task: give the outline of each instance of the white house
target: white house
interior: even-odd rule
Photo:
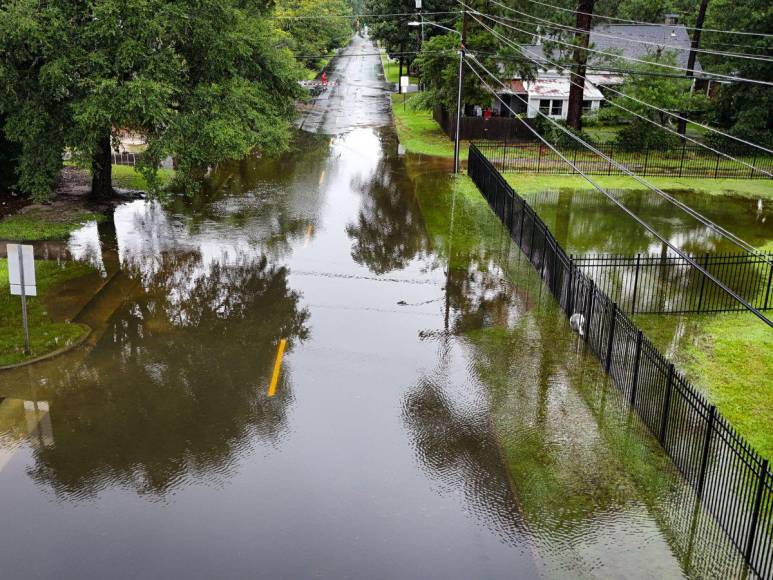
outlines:
[[[686,67],[691,40],[685,27],[677,22],[675,15],[667,15],[664,24],[645,24],[641,25],[623,24],[596,26],[590,33],[590,47],[597,51],[625,58],[613,58],[594,52],[588,53],[588,69],[583,97],[583,110],[596,112],[605,98],[602,92],[604,87],[622,84],[626,79],[622,71],[633,67],[647,57],[669,51],[675,54],[675,66]],[[559,55],[547,56],[541,37],[536,37],[534,44],[521,45],[522,53],[541,65],[534,81],[527,81],[517,78],[511,79],[509,88],[497,91],[507,107],[495,98],[492,103],[492,109],[501,116],[510,117],[513,111],[531,118],[538,117],[538,111],[558,119],[567,119],[570,83],[568,72],[551,64],[559,59]],[[695,68],[695,79],[703,78],[701,64],[696,59]]]

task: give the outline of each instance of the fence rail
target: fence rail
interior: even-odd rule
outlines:
[[[677,256],[587,256],[573,257],[575,264],[626,313],[707,313],[746,310],[745,307],[684,258]],[[758,310],[768,310],[773,308],[773,253],[762,253],[756,254],[743,253],[723,255],[706,255],[693,258],[696,262]]]
[[[613,299],[609,297],[572,257],[566,254],[539,216],[512,188],[477,146],[471,144],[468,168],[469,174],[493,210],[506,227],[568,316],[578,315],[584,339],[603,364],[613,382],[623,393],[699,497],[704,507],[716,520],[745,559],[751,570],[764,579],[773,578],[773,475],[768,462],[749,446],[674,366],[643,334]]]
[[[686,143],[676,149],[668,150],[648,148],[644,151],[624,151],[612,144],[604,144],[596,146],[603,154],[640,176],[770,179],[770,175],[765,173],[773,174],[773,155],[755,154],[755,150],[745,147],[733,148],[729,153],[744,162],[735,161],[707,150],[699,146]],[[541,144],[503,142],[499,143],[475,143],[478,148],[496,168],[503,172],[517,172],[559,174],[572,174],[576,171],[549,148]],[[590,175],[625,175],[626,173],[587,149],[565,148],[560,152],[583,172]]]

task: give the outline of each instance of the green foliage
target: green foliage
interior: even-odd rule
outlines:
[[[291,37],[290,47],[296,55],[303,57],[301,61],[308,69],[319,70],[326,61],[325,56],[346,44],[352,36],[354,20],[346,15],[352,15],[352,9],[346,0],[278,0],[275,5],[275,12],[281,28]]]
[[[79,209],[71,210],[59,208],[43,208],[6,217],[0,220],[0,239],[22,241],[49,240],[66,239],[70,233],[88,222],[102,222],[108,218],[103,214],[85,211]]]
[[[661,127],[667,127],[674,131],[676,127],[671,116],[661,111],[703,111],[709,106],[704,95],[690,92],[691,80],[681,80],[669,77],[630,75],[619,91],[642,102],[635,101],[625,97],[613,95],[611,102],[629,111],[613,106],[603,107],[599,114],[600,119],[615,123],[624,122],[631,123],[618,133],[614,143],[622,150],[637,151],[648,147],[670,148],[679,143],[678,137]],[[644,59],[653,63],[674,65],[676,61],[673,51],[649,56]],[[657,65],[647,63],[628,67],[639,72],[663,72]],[[663,110],[659,111],[642,103],[646,103]]]
[[[130,129],[146,136],[149,146],[143,170],[150,185],[156,187],[155,170],[162,158],[174,154],[178,167],[178,183],[187,190],[195,189],[195,177],[207,167],[229,158],[243,156],[255,148],[272,152],[287,144],[294,109],[292,100],[302,93],[297,81],[301,73],[288,47],[289,38],[264,16],[266,7],[260,2],[232,0],[136,0],[131,2],[96,0],[89,2],[18,0],[0,8],[0,52],[5,56],[0,63],[0,112],[6,114],[5,131],[9,138],[21,144],[19,186],[39,200],[48,196],[61,165],[62,152],[68,147],[82,157],[94,155],[100,138],[119,129]]]

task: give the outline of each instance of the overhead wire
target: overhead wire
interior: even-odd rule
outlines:
[[[496,98],[518,118],[524,125],[531,132],[542,142],[595,188],[603,194],[626,214],[648,231],[676,254],[701,273],[770,327],[773,327],[773,322],[766,317],[744,299],[709,272],[692,258],[665,238],[661,234],[613,195],[607,191],[593,179],[582,171],[537,131],[517,115],[508,104],[504,101],[471,64],[467,63],[469,67],[491,94]],[[465,55],[475,62],[492,78],[498,82],[504,87],[505,85],[478,60],[471,54]],[[549,116],[542,114],[546,119],[562,129],[560,124],[555,123]],[[528,102],[520,99],[528,105]]]
[[[738,53],[722,51],[715,51],[710,49],[679,46],[652,41],[643,40],[606,33],[594,28],[590,33],[596,36],[608,38],[652,46],[662,49],[669,49],[677,51],[689,51],[697,53],[714,55],[733,58],[744,59],[766,62],[773,62],[773,58],[761,55],[753,55],[745,53]],[[587,31],[568,25],[561,24],[553,21],[535,16],[508,6],[497,0],[489,0],[494,4],[499,6],[509,11],[546,24],[548,28],[553,28],[578,33],[584,33]],[[498,16],[498,18],[506,20],[517,20],[503,16]]]
[[[719,135],[770,154],[773,154],[773,150],[763,146],[685,117],[641,100],[604,84],[604,89],[676,119],[692,124]],[[542,55],[535,54],[522,45],[518,45],[499,35],[500,40],[524,53],[526,51],[530,52],[534,58],[524,55],[528,59],[538,65],[546,63],[565,70],[570,71],[570,69],[553,61]],[[772,177],[773,175],[761,169],[756,168],[743,161],[711,148],[707,145],[697,142],[701,146],[739,162],[756,171],[760,171]],[[486,18],[485,14],[472,10],[470,14],[478,14]],[[497,23],[497,19],[489,15],[488,19]],[[493,29],[488,28],[493,34],[498,35]],[[488,27],[476,19],[483,27]],[[607,102],[617,106],[612,100]],[[667,130],[669,129],[657,124]],[[678,77],[684,79],[687,77]]]
[[[691,70],[686,68],[659,62],[640,59],[633,57],[616,54],[603,51],[588,47],[579,46],[557,39],[551,39],[552,42],[589,52],[600,54],[613,59],[620,59],[643,64],[687,72]],[[768,86],[773,86],[773,82],[765,81],[757,79],[751,79],[730,75],[726,75],[703,70],[700,74],[704,76],[709,76],[736,82],[744,82]],[[533,32],[528,31],[499,20],[487,14],[470,9],[474,12],[507,28],[526,34],[533,34]]]
[[[735,244],[748,252],[761,257],[773,267],[773,259],[761,253],[755,248],[739,237],[718,225],[680,201],[655,186],[645,179],[637,175],[626,166],[606,155],[598,149],[539,111],[537,110],[538,114],[542,115],[572,138],[600,157],[628,175],[641,184],[681,209],[701,223],[712,229]],[[511,42],[471,15],[473,19],[495,36],[507,43]],[[515,96],[523,101],[517,93]],[[508,88],[498,80],[503,87]]]
[[[599,18],[643,26],[661,26],[661,23],[644,22],[617,17],[600,15],[558,6],[539,0],[527,0],[528,2],[561,11],[575,14],[588,15]],[[761,37],[762,38],[772,38],[773,34],[767,33],[762,33],[747,31],[739,31],[715,29],[700,27],[701,32],[707,32]],[[689,30],[697,30],[699,28],[682,25]]]

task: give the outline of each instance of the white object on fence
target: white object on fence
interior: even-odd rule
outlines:
[[[583,314],[579,313],[576,313],[571,316],[569,320],[571,328],[576,332],[582,337],[584,336],[585,329],[585,318]]]

